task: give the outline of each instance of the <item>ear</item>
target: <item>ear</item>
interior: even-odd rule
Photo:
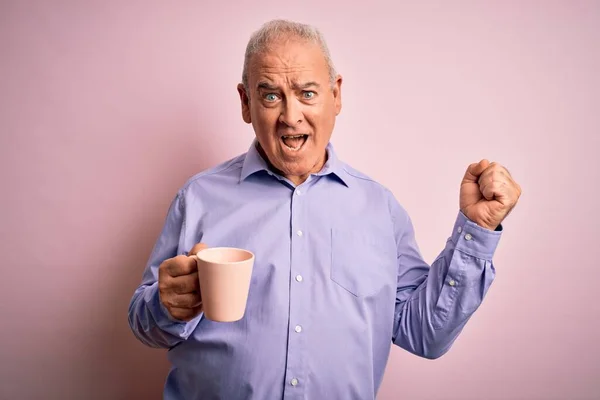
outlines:
[[[342,79],[341,75],[337,75],[336,81],[333,87],[334,105],[335,105],[336,117],[340,113],[342,108],[341,91]]]
[[[238,92],[240,96],[242,112],[242,116],[243,120],[247,123],[251,123],[250,101],[249,97],[246,92],[246,90],[243,85],[244,84],[239,83],[237,87]]]

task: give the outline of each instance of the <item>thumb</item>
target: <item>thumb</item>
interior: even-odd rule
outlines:
[[[483,159],[477,163],[470,164],[467,170],[463,179],[463,182],[473,182],[473,183],[477,182],[479,177],[483,172],[491,164],[487,159]]]
[[[209,247],[206,244],[202,243],[196,243],[188,253],[188,256],[194,256],[200,251]]]

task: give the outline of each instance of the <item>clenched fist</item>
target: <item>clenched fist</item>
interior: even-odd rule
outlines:
[[[522,192],[520,185],[516,183],[506,168],[497,163],[484,159],[477,163],[471,164],[468,168],[461,183],[460,194],[460,209],[468,218],[480,226],[494,231],[512,210],[516,204]]]
[[[158,284],[160,301],[165,307],[173,318],[183,321],[188,321],[199,315],[202,310],[202,304],[200,292],[196,260],[193,256],[199,251],[207,247],[206,245],[199,243],[194,246],[187,256],[183,255],[178,256],[166,260],[159,266],[158,273]]]

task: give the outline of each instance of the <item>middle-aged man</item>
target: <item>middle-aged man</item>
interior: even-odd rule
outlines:
[[[380,385],[392,343],[416,355],[433,359],[446,353],[484,297],[495,276],[492,258],[503,230],[501,223],[515,205],[522,191],[503,166],[483,160],[469,165],[461,182],[458,214],[443,250],[430,266],[420,255],[410,217],[388,189],[339,160],[330,142],[335,120],[341,109],[341,78],[335,71],[322,35],[311,26],[278,20],[269,22],[251,36],[246,51],[242,83],[238,86],[243,120],[252,125],[256,138],[246,153],[190,178],[176,195],[129,308],[129,323],[136,337],[148,346],[169,349],[168,357],[172,365],[164,390],[164,399],[316,399],[374,399]],[[235,323],[219,323],[204,318],[194,253],[207,246],[230,246],[248,249],[256,255],[245,317]],[[376,141],[378,132],[368,132]]]

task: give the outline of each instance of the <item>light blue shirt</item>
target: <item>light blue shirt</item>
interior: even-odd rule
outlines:
[[[162,231],[148,261],[141,284],[132,297],[129,309],[129,325],[138,339],[149,346],[169,349],[168,357],[172,365],[164,390],[164,399],[217,399],[232,400],[253,399],[366,400],[375,398],[382,379],[392,343],[419,356],[435,359],[447,352],[472,314],[479,306],[495,276],[492,257],[501,236],[502,225],[495,232],[480,227],[459,212],[443,250],[431,265],[425,262],[418,248],[411,219],[389,190],[338,159],[331,144],[327,147],[328,160],[321,172],[312,175],[299,186],[269,170],[253,143],[248,152],[191,178],[178,192],[171,205]],[[157,289],[158,267],[164,260],[187,252],[199,241],[211,247],[228,246],[248,249],[256,255],[245,316],[236,323],[211,322],[201,314],[188,323],[172,319],[160,302]]]

